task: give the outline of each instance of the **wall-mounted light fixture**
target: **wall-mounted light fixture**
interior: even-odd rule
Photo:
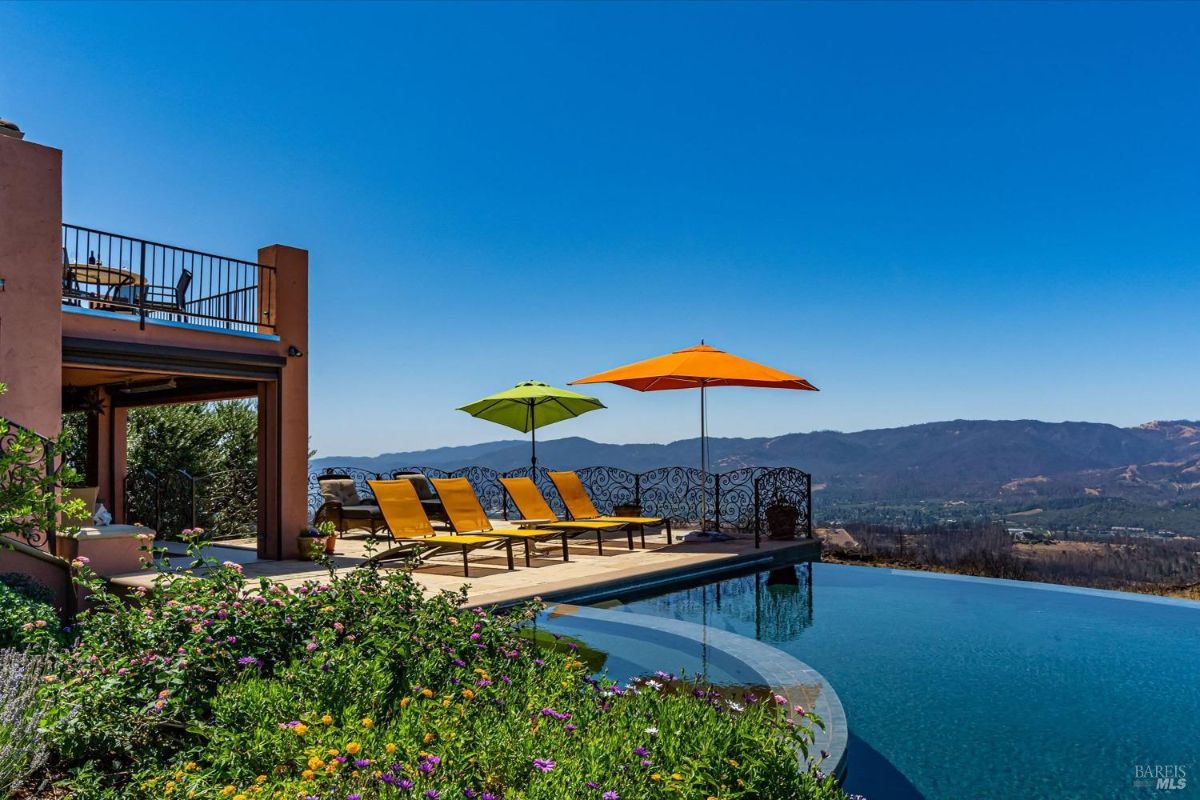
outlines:
[[[4,278],[0,278],[0,292],[3,292],[5,289],[5,280]]]
[[[297,348],[297,347],[293,345],[288,347],[287,354],[290,357],[303,357],[304,353]]]

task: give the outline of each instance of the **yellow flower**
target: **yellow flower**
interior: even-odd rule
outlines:
[[[310,770],[316,770],[321,768],[325,765],[323,760],[316,756],[314,756],[309,759],[307,763]]]
[[[445,698],[442,703],[443,707],[448,707],[451,705],[451,701],[449,698]]]
[[[433,692],[430,688],[425,688],[421,691],[423,696],[428,699],[433,697]]]
[[[198,767],[197,763],[193,761],[187,763],[184,767],[185,771],[195,771]]]
[[[301,773],[301,777],[305,780],[312,780],[315,776],[314,771],[310,769],[306,769]]]
[[[346,744],[346,751],[351,755],[356,755],[361,751],[361,746],[358,742],[352,741]]]
[[[373,721],[369,718],[365,717],[361,720],[361,724],[363,728],[370,729],[373,725]]]
[[[248,800],[248,797],[244,794],[238,794],[234,796],[233,800]]]
[[[683,776],[679,773],[675,772],[677,773],[672,773],[671,778],[675,781],[681,781],[683,780]]]
[[[388,754],[391,754],[395,753],[397,748],[394,744],[389,742],[385,745],[385,749]]]
[[[256,777],[256,782],[259,784],[265,783],[268,777],[264,774],[261,774]]]
[[[228,796],[236,792],[236,787],[232,785],[227,785],[222,789],[221,794]]]
[[[431,743],[435,737],[433,733],[426,733],[423,738],[423,743],[427,744]]]
[[[471,689],[467,688],[462,691],[462,696],[468,700],[472,700],[476,694]]]
[[[335,748],[330,748],[327,750],[327,754],[332,757],[339,755],[339,750]]]
[[[304,736],[308,730],[308,726],[303,723],[299,723],[292,728],[294,733],[298,736]]]
[[[660,781],[663,779],[662,778],[661,774],[657,773],[658,772],[651,774],[651,780],[656,781]]]
[[[401,699],[399,704],[402,709],[407,707],[411,703],[411,698],[405,697]]]
[[[334,721],[331,715],[327,714],[322,716],[321,721],[326,726],[332,725]]]

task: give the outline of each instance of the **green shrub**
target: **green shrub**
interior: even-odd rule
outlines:
[[[23,575],[15,573],[0,574],[0,648],[11,648],[21,650],[47,650],[64,646],[64,634],[57,611],[51,604],[52,594],[47,588]]]
[[[247,592],[234,566],[226,566],[202,580],[180,580],[148,590],[131,606],[105,598],[81,619],[80,640],[43,692],[57,704],[48,729],[79,798],[349,798],[596,798],[841,798],[832,780],[798,768],[797,756],[809,743],[809,719],[771,698],[737,705],[709,688],[679,679],[645,680],[626,688],[595,680],[577,653],[539,647],[519,632],[535,608],[502,615],[458,608],[466,598],[459,592],[426,598],[407,573],[362,570],[294,590],[263,582]]]

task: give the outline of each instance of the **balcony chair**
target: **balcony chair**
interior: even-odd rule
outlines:
[[[668,544],[672,544],[672,533],[670,520],[659,517],[621,516],[601,515],[594,505],[582,481],[576,472],[572,471],[555,472],[551,471],[548,475],[558,491],[571,518],[575,520],[586,520],[618,523],[639,528],[643,549],[645,545],[645,527],[656,527],[665,526]]]
[[[62,296],[64,301],[71,305],[81,305],[81,300],[91,296],[89,292],[82,289],[76,276],[71,266],[67,248],[62,247],[62,264],[63,268],[62,285]]]
[[[624,523],[580,520],[574,521],[563,521],[558,518],[532,479],[528,477],[505,478],[501,477],[500,481],[505,491],[523,518],[517,524],[553,529],[560,529],[575,536],[591,531],[595,532],[598,551],[598,555],[603,555],[603,533],[624,529],[628,532],[629,550],[634,549],[632,527]]]
[[[436,534],[421,503],[413,481],[405,479],[367,481],[380,505],[388,532],[396,546],[367,559],[367,564],[414,555],[424,557],[445,549],[458,549],[462,555],[464,577],[469,577],[469,552],[478,548],[503,544],[506,549],[508,570],[514,570],[514,565],[511,540],[497,536]]]
[[[373,535],[386,525],[384,517],[375,499],[359,495],[354,479],[348,475],[337,473],[318,476],[317,481],[323,503],[314,516],[314,523],[332,521],[339,535],[343,535],[352,529],[361,529],[365,526]]]

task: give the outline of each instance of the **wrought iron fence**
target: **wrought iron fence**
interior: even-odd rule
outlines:
[[[184,529],[204,528],[206,539],[238,538],[255,535],[257,524],[257,473],[252,470],[229,470],[202,476],[193,476],[181,469],[161,475],[147,469],[128,472],[123,484],[124,516],[127,521],[152,527],[161,539],[177,539]]]
[[[52,499],[56,481],[62,462],[54,441],[5,418],[0,418],[0,452],[5,455],[5,470],[0,475],[0,493],[14,502],[12,507],[4,509],[0,534],[16,537],[35,547],[43,547],[52,554],[56,552],[56,533],[53,525],[41,525],[38,520],[48,515],[36,513],[37,508],[29,508],[29,513],[23,512],[28,503],[47,503],[46,497]]]
[[[276,272],[272,266],[201,252],[78,226],[62,224],[62,295],[64,304],[137,316],[143,326],[146,319],[168,320],[249,332],[274,331],[276,323],[274,303]]]
[[[702,476],[698,468],[678,466],[663,467],[639,473],[617,467],[595,466],[576,469],[600,514],[610,514],[621,505],[635,505],[644,515],[664,517],[678,524],[699,523],[702,490],[709,523],[725,529],[754,532],[756,538],[769,529],[768,511],[772,505],[785,505],[796,509],[795,534],[812,537],[811,474],[793,467],[750,467]],[[323,501],[318,481],[319,476],[342,475],[353,479],[360,498],[372,498],[368,480],[392,478],[402,473],[419,472],[430,478],[467,477],[489,515],[508,517],[516,512],[499,481],[501,477],[532,477],[556,514],[565,516],[565,507],[544,467],[525,467],[506,472],[475,466],[449,471],[436,468],[412,466],[381,473],[354,467],[330,467],[309,474],[309,511],[313,514]]]

